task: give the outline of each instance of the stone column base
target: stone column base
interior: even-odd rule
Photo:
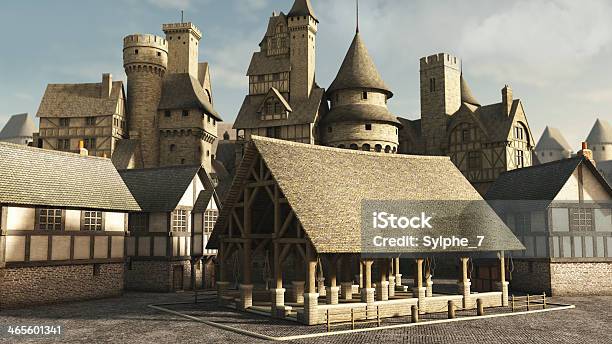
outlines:
[[[240,291],[240,304],[238,305],[241,310],[245,310],[251,307],[253,302],[252,297],[253,285],[251,284],[246,285],[241,283],[239,287]]]
[[[422,288],[415,287],[412,289],[413,297],[419,298],[418,299],[419,314],[424,314],[425,312],[425,303],[426,287],[420,287]]]
[[[467,281],[459,282],[458,283],[459,294],[463,295],[463,299],[462,304],[464,308],[467,308],[471,292],[470,289],[471,283],[469,279]]]
[[[304,293],[304,322],[308,325],[314,325],[319,323],[318,302],[319,293]]]
[[[352,282],[344,282],[342,283],[341,284],[341,295],[342,299],[347,300],[351,300],[352,298],[353,292],[352,294],[353,289]]]
[[[273,289],[270,289],[272,307],[271,308],[271,315],[274,317],[284,317],[284,296],[286,289],[284,288],[277,288]],[[278,311],[282,310],[282,312]]]
[[[396,273],[395,276],[395,281],[396,287],[401,287],[402,285],[402,274],[400,273]]]
[[[339,302],[339,296],[338,298],[340,287],[334,286],[336,287],[327,287],[326,290],[326,303],[329,304],[338,304]]]
[[[224,303],[223,296],[225,296],[225,294],[229,286],[229,282],[221,281],[220,281],[216,283],[217,287],[217,301],[220,305]]]
[[[325,279],[326,278],[321,277],[317,279],[317,292],[321,297],[326,296],[326,287],[324,283]]]
[[[377,282],[376,293],[376,299],[379,301],[386,301],[388,300],[389,282],[387,281],[383,281],[378,283]]]
[[[361,291],[361,301],[369,304],[374,302],[375,300],[375,289],[373,288],[362,288]]]
[[[303,281],[292,281],[292,287],[293,285],[292,292],[292,301],[296,303],[304,303],[304,292],[305,282]]]
[[[431,278],[432,277],[430,277],[426,279],[426,297],[432,297],[433,295],[433,282]]]
[[[393,276],[389,276],[389,283],[388,292],[388,296],[391,297],[395,296],[395,277]]]
[[[499,282],[495,282],[496,290],[503,292],[502,293],[502,306],[508,306],[509,302],[508,294],[508,290],[509,282]]]

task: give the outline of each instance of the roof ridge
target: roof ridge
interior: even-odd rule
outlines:
[[[69,152],[54,150],[46,149],[35,147],[18,144],[7,142],[0,142],[0,145],[4,145],[9,146],[13,148],[18,148],[23,150],[27,150],[40,153],[54,155],[59,155],[72,157],[83,158],[97,159],[106,160],[110,160],[110,158],[101,157],[88,155],[81,155],[78,153]]]
[[[251,135],[251,141],[258,141],[276,143],[291,146],[295,146],[313,149],[335,151],[340,153],[355,154],[372,155],[405,159],[409,158],[412,159],[417,158],[417,159],[440,160],[450,160],[450,157],[446,156],[419,155],[399,154],[393,154],[381,152],[372,152],[342,148],[331,147],[313,144],[302,143],[260,136],[255,135]]]
[[[197,168],[204,168],[200,165],[195,164],[191,164],[189,165],[175,165],[165,166],[153,167],[143,168],[127,169],[123,169],[117,170],[121,173],[129,172],[144,171],[156,170],[173,169],[186,169],[199,167]]]

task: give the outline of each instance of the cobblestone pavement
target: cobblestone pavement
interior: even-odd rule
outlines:
[[[108,299],[47,306],[16,310],[5,310],[0,312],[0,326],[17,325],[62,325],[64,333],[62,337],[41,339],[0,337],[0,343],[195,343],[253,343],[262,341],[256,339],[220,329],[148,308],[147,304],[169,303],[194,300],[189,293],[170,294],[126,293],[123,297]],[[499,318],[482,319],[470,321],[429,325],[405,328],[300,340],[304,343],[370,343],[374,342],[423,343],[447,343],[451,342],[466,343],[612,343],[612,296],[596,297],[552,298],[552,302],[576,304],[576,309]],[[255,315],[237,315],[229,310],[217,315],[225,318],[225,323],[249,321],[254,325],[263,323],[262,318]],[[287,324],[282,322],[276,331],[267,329],[265,333],[280,336],[292,335],[287,330]],[[268,327],[273,326],[268,320]]]

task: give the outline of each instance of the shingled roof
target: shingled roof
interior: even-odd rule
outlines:
[[[113,81],[111,91],[110,97],[101,97],[102,83],[59,84],[48,84],[38,109],[36,117],[77,117],[100,116],[113,115],[117,112],[119,99],[121,98],[123,91],[123,85],[122,81]]]
[[[246,75],[256,75],[271,74],[276,73],[287,72],[291,70],[291,65],[290,61],[287,57],[283,56],[266,56],[266,54],[262,52],[255,52],[252,56]]]
[[[535,148],[536,151],[553,150],[572,151],[571,147],[565,139],[559,129],[550,127],[547,126],[544,131]]]
[[[244,159],[232,184],[230,194],[236,194],[242,187],[254,156],[260,156],[270,171],[318,253],[338,253],[361,252],[361,208],[363,200],[460,201],[484,201],[448,158],[389,154],[340,149],[253,136],[247,146]],[[522,250],[523,246],[487,205],[489,217],[478,217],[477,225],[460,232],[455,228],[455,234],[471,236],[475,230],[491,239],[491,244],[485,250]],[[209,248],[214,248],[219,235],[225,228],[226,220],[232,210],[234,200],[228,197],[213,231]],[[439,235],[453,235],[440,232]]]
[[[119,173],[127,186],[144,212],[168,212],[174,210],[195,176],[202,167],[199,165],[192,165],[188,166],[176,166],[153,168],[120,170]]]
[[[195,108],[201,109],[207,114],[216,118],[217,120],[222,121],[220,116],[213,107],[199,81],[188,73],[178,73],[174,74],[166,74],[163,80],[162,87],[162,93],[158,108],[160,110],[186,109]]]
[[[597,119],[588,136],[586,141],[591,145],[596,144],[608,143],[612,143],[612,127],[606,120]]]
[[[486,200],[529,200],[552,201],[563,187],[579,165],[582,164],[591,170],[594,174],[608,189],[611,195],[612,190],[600,173],[590,161],[583,157],[573,157],[534,166],[517,169],[505,172],[500,175],[490,188],[485,196]]]
[[[10,118],[0,132],[0,140],[5,139],[23,137],[32,137],[36,127],[32,119],[28,116],[27,112],[22,114],[17,114],[10,117]]]
[[[357,32],[349,48],[336,77],[328,89],[328,94],[343,89],[375,89],[386,93],[388,98],[392,98],[393,94],[385,83],[380,75],[361,38],[359,32]]]
[[[471,90],[469,86],[465,80],[463,76],[463,74],[461,74],[460,79],[460,83],[461,101],[467,103],[477,106],[480,106],[480,104],[476,99]]]
[[[301,16],[305,16],[309,15],[315,19],[318,22],[311,5],[310,0],[295,0],[293,5],[287,15],[289,17]]]
[[[0,203],[33,206],[42,206],[66,208],[95,209],[113,211],[140,211],[140,208],[114,167],[110,159],[84,156],[71,153],[48,150],[7,143],[0,143]]]

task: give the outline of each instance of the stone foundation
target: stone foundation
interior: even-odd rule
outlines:
[[[123,263],[110,263],[106,264],[93,264],[50,266],[7,268],[0,269],[0,309],[12,308],[70,301],[74,301],[117,296],[121,295],[123,287],[124,271]]]
[[[612,261],[606,262],[576,262],[550,263],[551,295],[556,296],[587,295],[612,295]]]
[[[159,292],[171,292],[181,288],[175,288],[174,277],[174,268],[177,266],[183,266],[183,278],[182,289],[186,290],[191,289],[191,265],[189,260],[184,260],[180,261],[133,261],[127,264],[125,272],[125,290]]]

